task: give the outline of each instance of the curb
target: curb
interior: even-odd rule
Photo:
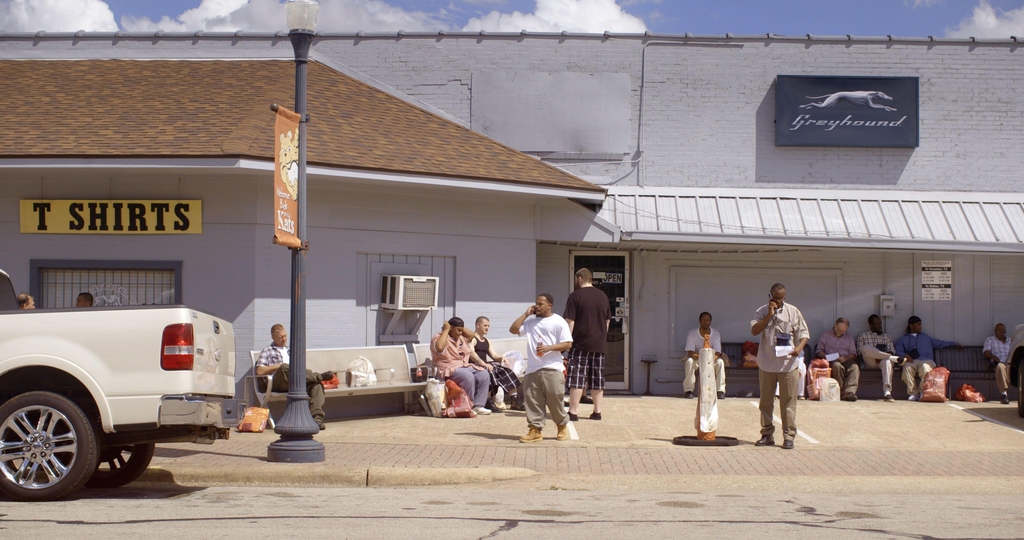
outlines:
[[[537,475],[536,471],[522,468],[502,467],[456,468],[344,467],[324,464],[308,464],[301,466],[286,464],[264,464],[245,469],[228,469],[221,467],[151,467],[135,482],[149,484],[168,484],[191,487],[236,486],[274,487],[279,486],[340,487],[386,487],[452,485],[522,479]]]

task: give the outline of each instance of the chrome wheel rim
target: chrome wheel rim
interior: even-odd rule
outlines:
[[[22,488],[31,489],[42,489],[55,485],[64,479],[75,462],[77,451],[77,434],[69,419],[58,410],[45,406],[29,406],[14,412],[0,426],[0,472],[6,480]]]

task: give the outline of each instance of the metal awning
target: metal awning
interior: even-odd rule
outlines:
[[[722,189],[667,187],[651,188],[611,187],[600,215],[619,226],[624,241],[673,242],[700,242],[928,250],[1024,252],[1024,195],[1003,193],[919,192],[868,190],[796,190],[752,188]]]

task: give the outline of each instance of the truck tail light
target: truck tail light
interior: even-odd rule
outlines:
[[[163,332],[161,350],[161,368],[165,370],[192,370],[194,361],[194,334],[192,324],[188,323],[168,325]]]

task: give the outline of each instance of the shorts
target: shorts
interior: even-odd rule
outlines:
[[[568,356],[568,366],[567,383],[569,388],[589,388],[593,390],[605,390],[604,364],[605,354],[603,353],[581,351],[576,349],[570,349]]]

